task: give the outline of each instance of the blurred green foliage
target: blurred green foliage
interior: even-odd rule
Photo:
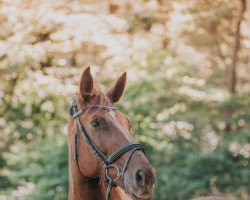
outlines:
[[[128,86],[124,97],[117,106],[130,117],[134,125],[132,131],[134,138],[143,144],[156,171],[157,177],[157,185],[154,198],[163,200],[186,199],[203,195],[223,195],[235,199],[249,199],[250,177],[249,165],[250,151],[250,103],[248,50],[244,44],[240,49],[237,72],[237,92],[231,95],[227,88],[227,70],[232,61],[232,42],[235,30],[234,25],[237,14],[238,1],[199,1],[191,0],[189,4],[183,1],[139,1],[135,4],[129,2],[125,5],[119,1],[115,4],[104,1],[100,2],[64,1],[51,3],[47,1],[31,1],[8,3],[1,3],[0,14],[0,106],[0,130],[1,134],[0,147],[0,199],[51,199],[60,200],[67,199],[68,185],[68,173],[67,118],[71,96],[77,91],[79,78],[84,66],[91,65],[95,80],[104,83],[101,87],[107,89],[123,70],[128,70]],[[247,43],[247,38],[242,38],[242,44]],[[226,130],[226,125],[230,124],[230,130]],[[21,12],[15,12],[18,7]]]

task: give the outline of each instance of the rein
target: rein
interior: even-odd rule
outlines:
[[[76,99],[73,99],[72,104],[70,110],[70,115],[74,118],[75,122],[74,133],[74,158],[77,162],[77,166],[81,174],[86,177],[80,170],[78,163],[78,127],[81,133],[81,134],[96,156],[104,166],[105,170],[105,182],[107,185],[106,200],[110,200],[110,193],[113,187],[117,187],[116,186],[115,182],[120,176],[124,185],[124,175],[130,160],[133,154],[137,151],[144,151],[140,144],[136,143],[129,143],[122,147],[118,149],[109,155],[107,156],[98,148],[92,139],[91,139],[84,126],[81,122],[80,119],[80,115],[81,115],[87,110],[93,108],[105,108],[109,110],[116,110],[118,109],[112,106],[97,105],[93,105],[87,106],[78,111],[77,106]],[[122,171],[120,172],[119,168],[116,165],[112,164],[124,154],[128,152],[130,152],[124,164]],[[117,171],[117,175],[113,180],[109,175],[109,169],[110,169],[113,168]]]

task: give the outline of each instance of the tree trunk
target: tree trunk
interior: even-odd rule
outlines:
[[[233,51],[232,64],[229,70],[229,91],[232,95],[233,94],[236,92],[236,70],[238,58],[238,52],[240,48],[240,43],[241,25],[243,18],[244,12],[246,8],[246,0],[240,0],[241,2],[240,6],[241,5],[239,13],[239,15],[236,26],[235,41],[234,47]]]
[[[250,0],[247,0],[246,2],[246,6],[247,20],[247,28],[248,26],[247,33],[247,38],[250,43],[250,27],[249,29],[250,25]],[[250,69],[250,48],[248,45],[248,66]]]
[[[241,25],[243,18],[244,12],[246,8],[246,0],[240,0],[240,7],[239,14],[236,26],[236,28],[233,53],[232,58],[232,64],[229,68],[229,74],[228,85],[228,89],[232,97],[236,92],[237,76],[237,70],[236,72],[238,57],[238,53],[240,49],[241,30]],[[227,120],[228,120],[225,129],[225,131],[230,132],[231,130],[231,124],[229,121],[233,114],[233,108],[229,108],[226,110]]]
[[[250,0],[246,0],[246,7],[247,11],[246,9],[247,15],[247,23],[248,25],[246,26],[250,27]],[[248,37],[249,40],[250,38],[250,30],[248,29],[247,31],[249,39]]]

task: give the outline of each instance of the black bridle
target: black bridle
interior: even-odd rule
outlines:
[[[112,187],[116,187],[115,181],[120,177],[124,185],[124,174],[126,170],[130,160],[133,154],[137,151],[144,151],[140,144],[136,143],[130,143],[118,149],[114,152],[111,155],[107,156],[98,148],[94,142],[90,137],[80,120],[80,115],[84,113],[87,110],[93,108],[104,108],[108,110],[116,110],[118,109],[112,106],[98,105],[93,105],[87,106],[78,111],[77,106],[76,99],[73,99],[73,100],[70,111],[70,115],[74,118],[75,122],[74,133],[74,160],[76,160],[77,161],[77,165],[80,172],[83,176],[85,176],[80,170],[78,163],[78,141],[77,142],[78,134],[78,127],[83,137],[87,143],[104,166],[105,168],[105,181],[108,185],[106,195],[106,200],[110,200],[110,194]],[[130,153],[127,158],[124,164],[123,168],[121,172],[117,166],[113,164],[116,160],[129,151],[130,151]],[[109,169],[111,168],[115,168],[117,172],[117,176],[113,180],[109,175]]]

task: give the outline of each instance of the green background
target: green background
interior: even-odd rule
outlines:
[[[107,90],[125,70],[128,74],[128,82],[124,97],[117,105],[133,122],[132,136],[141,142],[156,170],[157,182],[154,199],[161,200],[184,200],[199,196],[214,195],[246,200],[250,198],[250,173],[249,169],[250,147],[250,80],[249,41],[248,1],[240,0],[227,0],[209,1],[205,0],[175,1],[91,1],[28,1],[0,1],[0,186],[0,200],[27,199],[45,200],[49,199],[62,200],[67,199],[68,183],[67,117],[72,96],[78,89],[80,75],[85,67],[90,66],[95,81],[99,83],[103,91]]]

